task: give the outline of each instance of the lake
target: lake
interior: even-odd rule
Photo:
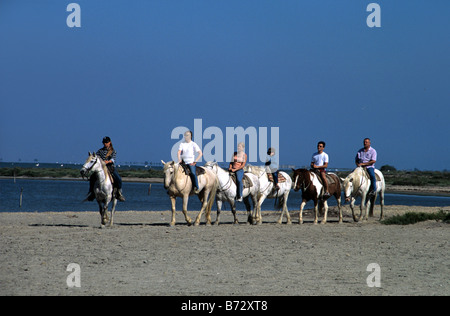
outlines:
[[[76,212],[89,211],[98,211],[97,202],[82,202],[88,191],[89,183],[81,181],[45,180],[17,179],[15,184],[13,179],[0,179],[0,212],[53,212],[72,211]],[[121,211],[133,210],[138,211],[159,211],[170,210],[171,206],[170,201],[162,184],[154,182],[151,186],[151,193],[148,195],[149,183],[132,183],[124,182],[123,191],[127,202],[118,203],[116,210]],[[385,194],[385,205],[435,206],[450,206],[450,197],[409,195],[399,194]],[[298,210],[301,202],[301,192],[291,191],[288,202],[288,210]],[[191,197],[188,209],[194,211],[200,209],[201,205],[197,197]],[[274,210],[274,199],[263,202],[262,210]],[[21,209],[19,205],[20,189],[23,188],[23,201]],[[245,210],[244,203],[238,203],[237,210]],[[181,210],[181,199],[177,199],[177,210]],[[329,206],[335,206],[336,202],[333,197],[329,202]],[[314,207],[311,201],[307,203],[306,209]],[[224,210],[230,210],[229,204]],[[213,211],[217,210],[214,205]]]

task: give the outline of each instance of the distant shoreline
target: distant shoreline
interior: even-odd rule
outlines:
[[[436,186],[417,186],[395,185],[386,185],[386,193],[395,194],[415,195],[432,196],[439,196],[450,197],[450,187]],[[132,183],[163,183],[165,179],[159,178],[148,178],[126,177],[122,177],[123,182]],[[33,177],[19,176],[15,179],[38,180],[61,181],[87,181],[80,178],[62,177],[57,178],[47,177]],[[14,179],[14,177],[4,176],[0,176],[0,179]]]
[[[21,176],[17,176],[16,179],[29,180],[39,180],[60,181],[88,181],[86,180],[81,178],[65,177],[56,177],[58,178],[50,177],[33,177]],[[149,183],[163,183],[165,179],[159,178],[146,178],[128,177],[124,177],[122,178],[123,182],[128,182]],[[0,176],[0,179],[14,179],[14,177],[6,176]]]

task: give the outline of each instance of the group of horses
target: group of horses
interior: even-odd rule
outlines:
[[[292,224],[287,205],[288,196],[291,190],[302,191],[302,202],[300,206],[299,223],[303,224],[303,209],[308,201],[314,200],[314,224],[318,223],[319,211],[324,214],[321,224],[327,223],[328,206],[321,178],[315,172],[305,169],[294,169],[292,178],[285,172],[279,171],[278,188],[274,185],[271,174],[266,172],[265,168],[247,164],[244,170],[244,188],[242,197],[247,211],[247,224],[262,224],[261,206],[265,199],[275,199],[276,208],[282,210],[277,222],[281,225],[284,214],[287,219],[287,224]],[[183,200],[182,211],[188,224],[198,226],[204,212],[207,225],[211,225],[211,212],[215,199],[217,203],[217,218],[214,224],[219,224],[223,202],[229,202],[234,218],[234,224],[238,224],[236,213],[236,204],[237,186],[232,174],[226,170],[222,169],[216,162],[207,162],[198,174],[199,191],[198,196],[202,206],[193,224],[187,212],[189,197],[195,194],[191,179],[182,165],[173,161],[167,162],[161,161],[164,166],[164,187],[167,191],[171,201],[172,216],[170,226],[175,226],[176,198],[180,196]],[[375,194],[369,194],[370,184],[370,179],[364,168],[358,167],[344,179],[340,178],[335,173],[327,173],[328,191],[336,199],[339,212],[339,223],[343,223],[341,204],[341,192],[344,191],[345,200],[349,201],[354,221],[367,220],[368,216],[373,216],[374,203],[379,193],[381,209],[380,220],[384,218],[383,208],[384,204],[385,181],[381,172],[376,169],[377,181],[377,190]],[[80,172],[84,178],[97,173],[97,181],[94,186],[94,191],[99,207],[102,228],[109,223],[112,227],[115,208],[117,202],[113,190],[113,185],[104,162],[94,153],[90,154]],[[360,215],[356,216],[354,209],[355,200],[361,195]],[[108,205],[112,203],[112,207],[108,218]],[[250,202],[250,198],[253,205],[253,213]]]

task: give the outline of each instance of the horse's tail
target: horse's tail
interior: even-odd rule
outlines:
[[[280,197],[278,197],[278,192],[277,190],[277,195],[275,199],[275,203],[274,206],[276,210],[281,210],[283,208],[285,196],[284,194]]]

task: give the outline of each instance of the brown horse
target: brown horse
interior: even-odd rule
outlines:
[[[296,170],[292,169],[294,172],[293,178],[295,191],[302,190],[302,200],[299,217],[299,223],[302,224],[303,220],[302,215],[305,204],[310,200],[314,200],[314,209],[315,215],[314,224],[317,224],[318,220],[318,205],[320,204],[321,213],[324,206],[325,210],[324,217],[321,224],[325,224],[327,220],[328,207],[327,200],[330,197],[323,197],[323,186],[319,177],[316,173],[305,169],[298,169]],[[330,196],[334,196],[337,200],[339,212],[339,223],[343,223],[341,205],[341,186],[339,177],[333,173],[327,173],[328,189]]]

